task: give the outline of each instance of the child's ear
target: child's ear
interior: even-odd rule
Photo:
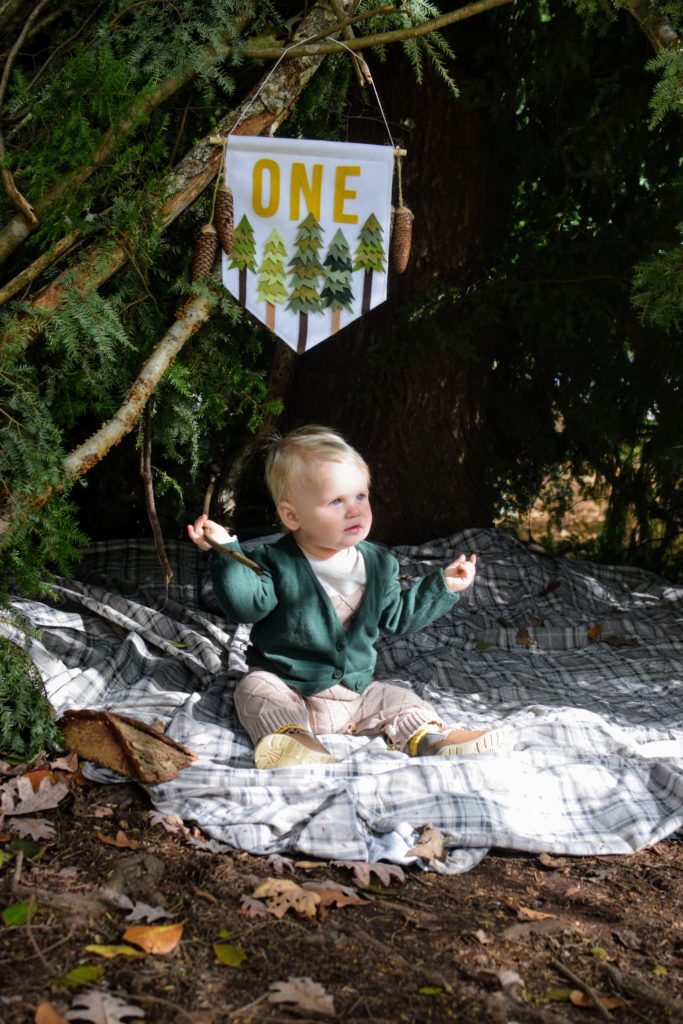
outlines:
[[[286,501],[282,501],[277,507],[277,512],[282,523],[288,530],[293,531],[297,529],[299,525],[299,517],[294,506]]]

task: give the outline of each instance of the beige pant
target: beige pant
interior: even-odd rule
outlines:
[[[315,734],[347,733],[367,736],[384,735],[392,747],[403,750],[411,737],[428,722],[444,728],[435,710],[426,702],[408,689],[373,681],[362,695],[338,684],[314,696],[304,698],[274,674],[261,670],[254,670],[242,679],[236,687],[234,699],[239,720],[255,745],[265,735],[273,733],[286,726],[297,725]]]

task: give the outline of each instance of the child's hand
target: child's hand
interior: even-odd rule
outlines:
[[[472,583],[476,574],[476,563],[477,559],[475,554],[471,554],[468,559],[462,554],[445,569],[446,582],[449,590],[453,592],[465,591]]]
[[[187,531],[189,537],[197,547],[204,551],[209,550],[210,546],[204,538],[205,532],[218,544],[227,544],[235,538],[222,527],[222,526],[208,519],[207,515],[203,514],[192,524],[188,524]]]

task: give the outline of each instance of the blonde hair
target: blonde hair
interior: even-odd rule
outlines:
[[[275,436],[266,457],[265,474],[266,483],[276,507],[290,497],[290,490],[295,479],[307,469],[314,460],[344,463],[354,465],[367,475],[368,485],[370,481],[370,470],[362,456],[340,435],[323,426],[313,424],[297,428],[283,437]]]

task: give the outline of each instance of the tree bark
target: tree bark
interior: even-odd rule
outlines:
[[[500,204],[508,201],[507,186],[493,155],[494,132],[479,106],[451,102],[437,74],[427,71],[423,88],[416,87],[407,61],[393,58],[374,73],[379,95],[386,98],[389,123],[414,123],[413,136],[404,140],[408,150],[404,173],[405,200],[415,214],[411,263],[403,275],[390,272],[388,300],[328,341],[299,356],[279,426],[282,431],[312,421],[340,430],[368,460],[373,476],[374,539],[390,543],[415,543],[450,534],[464,528],[491,525],[492,510],[484,479],[481,450],[487,393],[488,341],[484,331],[459,326],[455,301],[439,294],[447,287],[464,292],[483,272],[483,255],[502,222]],[[445,315],[422,326],[407,311],[431,300],[450,304]],[[269,511],[254,491],[244,494],[244,505],[253,519],[253,508],[261,502],[266,522]],[[475,49],[477,41],[457,35],[460,53]],[[357,141],[382,142],[380,137],[366,137]]]

